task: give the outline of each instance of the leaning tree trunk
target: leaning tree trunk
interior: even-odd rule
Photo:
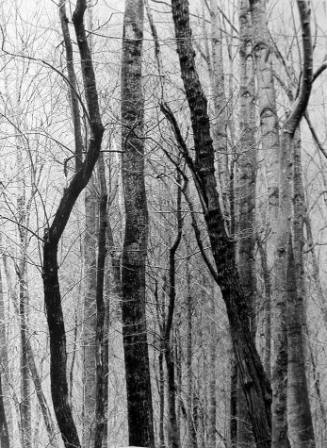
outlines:
[[[265,334],[266,334],[264,354],[264,366],[267,375],[270,379],[271,367],[270,355],[271,351],[271,283],[274,276],[274,258],[276,243],[279,191],[279,155],[280,151],[279,132],[279,127],[276,103],[276,95],[274,83],[271,56],[272,54],[266,15],[265,0],[250,0],[250,7],[252,22],[252,29],[253,49],[255,60],[257,86],[258,92],[257,91],[259,109],[262,151],[265,163],[265,170],[268,194],[267,223],[267,240],[266,244],[267,256],[267,265],[270,277],[266,279],[264,315]]]
[[[293,292],[289,299],[288,326],[288,411],[289,435],[292,445],[298,448],[315,447],[315,442],[306,375],[305,350],[305,338],[304,333],[306,317],[305,314],[305,300],[306,292],[303,255],[304,239],[304,231],[303,231],[305,211],[303,182],[302,180],[301,141],[300,128],[295,132],[293,154],[294,158],[293,169],[293,200],[294,208],[293,231],[293,248],[294,256],[290,260],[290,274],[294,275],[289,281],[294,285]]]
[[[52,223],[47,229],[44,236],[43,257],[43,274],[44,296],[50,339],[50,369],[51,391],[54,408],[60,431],[66,448],[80,448],[80,443],[69,400],[66,366],[67,362],[65,326],[61,302],[61,297],[58,273],[58,246],[77,198],[86,186],[91,176],[92,171],[99,156],[104,128],[101,122],[96,84],[91,55],[88,44],[84,24],[84,15],[86,8],[86,0],[78,0],[73,16],[73,21],[81,60],[81,64],[90,129],[90,135],[85,159],[65,190],[54,217]]]
[[[254,339],[248,321],[249,309],[247,297],[241,285],[234,259],[234,244],[225,227],[223,215],[221,210],[215,177],[214,160],[214,151],[210,134],[210,124],[207,108],[207,100],[205,96],[196,70],[191,35],[189,19],[189,6],[187,0],[172,0],[172,10],[175,27],[176,40],[183,82],[190,110],[196,158],[194,164],[189,155],[184,152],[189,166],[192,170],[203,208],[212,250],[218,273],[218,280],[226,306],[230,325],[230,330],[234,349],[240,370],[240,376],[243,390],[246,396],[247,402],[257,446],[261,448],[270,448],[270,389],[259,357],[256,349]],[[176,122],[172,122],[176,133]],[[169,112],[165,116],[172,118]]]
[[[253,338],[255,338],[256,272],[255,247],[255,217],[256,177],[256,122],[254,68],[252,42],[251,23],[248,0],[241,0],[239,5],[240,51],[240,74],[241,78],[240,91],[240,136],[239,149],[235,166],[235,183],[234,210],[236,249],[236,262],[242,287],[248,303],[249,312],[248,321]],[[249,447],[254,445],[253,434],[246,403],[246,399],[241,386],[240,378],[238,378],[239,385],[237,392],[237,447]],[[239,377],[239,366],[235,367]]]
[[[127,395],[127,407],[130,445],[146,447],[150,448],[154,446],[153,417],[150,371],[147,338],[145,292],[145,264],[147,247],[148,227],[148,216],[144,177],[144,100],[142,90],[142,56],[143,34],[143,0],[127,0],[125,6],[123,33],[123,47],[121,81],[121,109],[122,131],[122,176],[126,217],[122,261],[122,306],[123,340],[125,360]]]

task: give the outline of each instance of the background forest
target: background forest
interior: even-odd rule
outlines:
[[[122,446],[173,448],[322,448],[327,446],[327,282],[327,170],[327,117],[325,84],[327,71],[327,4],[325,0],[115,0],[1,1],[0,10],[0,448],[104,448]]]

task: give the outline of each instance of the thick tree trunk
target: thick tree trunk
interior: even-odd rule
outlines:
[[[293,145],[293,155],[294,159],[293,172],[293,200],[294,208],[293,231],[293,247],[294,259],[291,257],[289,261],[290,265],[289,269],[290,273],[289,284],[293,286],[289,300],[288,323],[288,413],[289,435],[292,446],[299,448],[315,447],[315,442],[308,390],[306,375],[305,348],[305,338],[304,333],[306,317],[305,314],[305,300],[306,294],[304,264],[303,258],[304,236],[303,228],[305,212],[304,191],[302,177],[301,146],[301,138],[299,127],[295,134]]]
[[[145,309],[145,263],[147,246],[148,226],[148,216],[144,177],[144,136],[143,131],[144,109],[144,101],[142,91],[142,54],[143,32],[143,0],[127,0],[125,6],[123,33],[123,49],[121,79],[121,108],[122,130],[122,174],[126,217],[124,242],[122,260],[122,306],[123,338],[126,375],[129,440],[130,445],[152,448],[154,444],[152,398]]]
[[[262,153],[264,157],[268,197],[267,217],[266,221],[267,227],[267,240],[266,245],[267,263],[270,279],[274,278],[274,259],[276,243],[279,193],[279,155],[280,151],[279,132],[279,127],[276,103],[276,95],[273,76],[271,57],[271,48],[267,22],[265,0],[250,0],[252,23],[252,35],[253,51],[255,59],[258,96],[262,149]],[[266,374],[270,379],[271,367],[270,357],[271,351],[271,294],[270,281],[266,283],[264,313],[265,338],[264,363]]]
[[[210,132],[210,124],[207,109],[207,100],[203,92],[195,66],[194,55],[191,38],[188,1],[184,0],[172,0],[172,9],[175,26],[176,39],[180,62],[182,77],[190,110],[194,139],[196,158],[194,166],[189,160],[191,166],[203,207],[214,259],[217,267],[219,284],[226,305],[233,345],[240,370],[240,376],[243,389],[246,395],[247,402],[256,441],[258,448],[270,447],[270,391],[259,356],[256,350],[253,336],[248,322],[249,308],[247,298],[241,286],[239,277],[234,260],[234,246],[233,242],[226,232],[223,215],[220,207],[214,171],[214,152]]]
[[[306,109],[310,96],[312,80],[312,51],[310,21],[310,14],[306,1],[297,0],[303,35],[303,73],[298,98],[286,120],[282,129],[281,138],[280,173],[278,223],[276,240],[275,281],[273,299],[273,310],[274,322],[273,326],[274,356],[272,371],[272,386],[273,392],[272,415],[272,448],[288,447],[286,402],[287,398],[287,363],[288,349],[293,357],[292,351],[299,347],[290,347],[290,343],[294,343],[294,339],[287,341],[286,325],[287,321],[287,305],[291,291],[289,285],[288,271],[289,261],[293,255],[290,252],[292,208],[292,191],[293,177],[292,164],[293,160],[292,153],[295,132]]]
[[[256,142],[255,138],[256,128],[255,97],[254,67],[252,41],[251,17],[250,17],[248,0],[241,0],[239,8],[240,48],[240,73],[241,77],[240,88],[240,142],[235,169],[235,183],[234,210],[236,249],[236,262],[242,287],[247,300],[249,310],[248,323],[254,339],[255,334],[256,280],[255,239],[255,208],[256,186]],[[237,400],[237,447],[249,447],[254,445],[251,423],[240,379],[238,377]]]

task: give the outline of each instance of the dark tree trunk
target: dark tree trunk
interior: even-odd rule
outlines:
[[[239,4],[240,54],[240,141],[235,168],[235,190],[234,199],[236,254],[236,262],[242,287],[248,303],[249,312],[248,321],[250,330],[255,339],[256,318],[255,314],[256,300],[256,271],[255,248],[255,227],[256,223],[255,210],[256,186],[256,123],[255,100],[254,59],[253,53],[251,20],[248,0],[241,0]],[[237,400],[237,447],[253,447],[254,443],[251,424],[246,403],[246,398],[243,391],[240,379],[238,377]]]
[[[108,405],[108,337],[106,325],[108,311],[106,305],[104,295],[104,275],[106,255],[107,214],[107,193],[103,155],[101,154],[99,158],[99,170],[100,190],[99,213],[98,253],[97,266],[96,289],[96,308],[97,312],[96,333],[96,396],[94,448],[102,448],[107,445],[106,435],[107,419],[106,413]]]
[[[84,15],[86,8],[86,0],[78,0],[73,16],[73,21],[81,59],[81,64],[90,129],[90,136],[85,159],[80,168],[71,180],[63,195],[56,212],[52,223],[45,233],[43,251],[43,274],[44,296],[50,339],[50,368],[51,390],[54,408],[60,431],[66,448],[80,448],[80,443],[73,417],[69,399],[66,369],[67,360],[65,328],[61,300],[58,272],[58,261],[57,257],[58,245],[76,201],[78,197],[89,181],[92,171],[99,156],[104,128],[101,122],[95,78],[91,56],[87,41],[84,24]]]
[[[257,352],[248,319],[250,310],[246,296],[241,286],[239,277],[234,260],[234,243],[226,231],[220,205],[214,173],[214,153],[210,131],[210,124],[207,109],[207,100],[203,92],[199,78],[195,67],[194,52],[192,45],[188,3],[186,0],[172,0],[172,9],[175,26],[176,39],[183,81],[190,110],[193,131],[196,156],[195,164],[190,164],[203,207],[213,255],[217,267],[219,284],[226,305],[233,345],[240,372],[241,384],[246,397],[249,412],[257,445],[261,448],[270,448],[270,388]]]
[[[121,108],[122,130],[122,175],[126,216],[124,241],[122,259],[122,305],[123,339],[125,360],[129,437],[129,445],[152,448],[154,444],[152,400],[150,370],[147,339],[145,293],[145,266],[148,231],[148,216],[144,177],[144,100],[142,90],[142,56],[143,34],[143,0],[127,0],[125,6],[123,33],[123,47],[121,81]]]
[[[1,373],[0,376],[0,444],[1,448],[10,448],[10,445],[9,436],[7,423],[5,410],[3,396],[2,375]]]

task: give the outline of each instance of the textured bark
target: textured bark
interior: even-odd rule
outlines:
[[[274,321],[273,328],[274,354],[272,377],[273,400],[272,407],[272,448],[288,447],[286,402],[287,396],[287,360],[288,346],[286,329],[287,303],[290,293],[288,276],[288,267],[291,254],[289,253],[290,249],[292,209],[292,186],[293,182],[292,159],[292,153],[294,134],[305,111],[310,97],[312,78],[312,50],[310,24],[307,2],[298,0],[298,5],[303,35],[303,73],[298,98],[294,105],[283,126],[281,135],[280,175],[278,223],[277,233],[275,282],[274,286],[273,303]]]
[[[253,50],[256,67],[257,91],[259,109],[262,151],[264,158],[268,197],[267,217],[266,221],[267,229],[266,254],[267,260],[267,266],[271,280],[274,276],[274,261],[276,242],[278,212],[279,190],[279,155],[280,151],[279,130],[279,126],[276,103],[276,95],[274,83],[271,57],[272,53],[271,48],[266,13],[266,4],[265,0],[250,0],[252,22],[253,38]],[[266,334],[264,356],[265,360],[264,364],[266,373],[270,378],[271,368],[270,356],[271,352],[271,289],[269,284],[272,281],[267,279],[265,291],[264,322],[265,328],[264,333]]]
[[[87,41],[84,24],[84,15],[86,8],[86,0],[78,0],[73,16],[73,20],[80,56],[90,129],[90,136],[85,159],[80,168],[71,180],[64,192],[51,225],[45,233],[43,251],[43,275],[44,295],[50,339],[50,369],[51,391],[54,408],[60,431],[66,448],[77,448],[81,446],[72,414],[69,398],[66,369],[67,359],[65,328],[61,300],[60,288],[58,274],[58,261],[57,257],[58,245],[78,196],[86,186],[91,176],[92,171],[99,156],[103,132],[103,128],[100,117],[97,92],[92,60]]]
[[[309,215],[307,210],[305,215],[304,220],[306,228],[307,244],[312,256],[312,275],[315,283],[315,287],[319,304],[320,310],[326,327],[327,329],[327,305],[324,294],[320,278],[320,268],[318,258],[316,254],[314,242],[312,233],[310,216]]]
[[[226,232],[223,216],[221,211],[214,172],[214,151],[210,134],[210,124],[207,109],[207,100],[203,92],[199,78],[195,67],[194,52],[192,45],[188,2],[184,0],[172,0],[172,9],[175,28],[176,40],[183,82],[190,110],[196,156],[195,163],[187,162],[191,168],[202,203],[213,255],[217,267],[219,284],[226,305],[233,345],[240,370],[240,376],[243,389],[246,395],[247,402],[256,441],[258,447],[270,447],[270,391],[248,322],[249,309],[247,299],[241,286],[239,277],[234,260],[234,244]]]
[[[267,256],[267,249],[266,244],[264,244],[260,241],[257,240],[260,257],[263,276],[264,284],[264,295],[265,299],[264,308],[264,339],[263,362],[264,368],[269,381],[271,376],[271,314],[271,305],[272,287],[272,283],[271,272],[268,267]]]
[[[255,138],[256,128],[255,95],[254,65],[253,54],[251,20],[248,0],[241,0],[239,4],[240,54],[240,143],[235,166],[235,184],[234,207],[236,249],[236,263],[238,267],[239,277],[249,309],[248,324],[254,340],[255,336],[256,278],[255,242],[255,208],[256,186],[256,142]],[[238,378],[237,399],[237,447],[249,447],[254,445],[254,440],[246,402],[246,398],[243,392],[240,378]],[[236,371],[239,372],[239,366]]]
[[[108,311],[104,295],[104,277],[106,254],[107,215],[107,193],[103,155],[100,153],[98,169],[100,186],[99,211],[98,255],[97,260],[96,289],[96,397],[95,420],[94,448],[106,448],[108,443],[107,436],[107,423],[108,397],[108,329],[106,324]]]
[[[294,259],[291,254],[289,262],[289,286],[293,285],[289,299],[288,324],[288,414],[289,436],[292,445],[300,448],[311,447],[315,447],[315,442],[306,375],[305,344],[305,338],[304,334],[306,317],[305,312],[305,302],[306,292],[303,253],[304,241],[304,233],[303,229],[305,212],[304,191],[302,177],[301,146],[301,140],[300,129],[298,128],[295,134],[293,145],[293,155],[294,159],[293,174],[293,200],[294,208],[293,231],[293,247]]]
[[[150,447],[154,447],[153,419],[152,400],[145,311],[145,265],[148,231],[148,216],[144,177],[144,135],[143,131],[144,109],[144,101],[142,91],[142,55],[143,33],[143,0],[126,0],[123,30],[123,48],[121,78],[121,108],[122,130],[122,177],[123,183],[126,220],[122,259],[122,305],[123,339],[125,360],[129,438],[129,445]]]
[[[227,102],[225,92],[223,54],[223,43],[220,19],[220,14],[217,0],[210,0],[211,33],[212,41],[212,64],[211,87],[214,101],[214,118],[212,124],[212,130],[213,144],[216,155],[217,163],[218,185],[220,189],[220,195],[222,199],[221,205],[226,216],[229,216],[230,211],[229,202],[229,180],[227,148]]]
[[[96,396],[96,336],[97,314],[96,304],[97,274],[97,209],[98,201],[96,195],[93,178],[92,176],[85,190],[85,224],[84,247],[84,283],[83,330],[82,334],[83,354],[83,433],[82,444],[83,448],[87,448],[94,445],[95,435],[95,427],[96,423],[95,418]]]

